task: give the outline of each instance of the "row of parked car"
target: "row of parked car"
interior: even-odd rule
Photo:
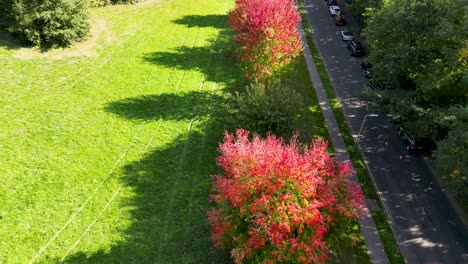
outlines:
[[[398,133],[408,152],[415,153],[425,151],[429,151],[434,147],[423,140],[418,140],[410,134],[397,122]],[[347,42],[347,48],[351,56],[360,57],[365,56],[365,50],[363,46],[360,42],[355,40],[353,34],[347,30],[340,31],[340,36],[342,40]],[[372,64],[363,61],[360,65],[361,70],[365,77],[369,79],[368,88],[374,91],[392,89],[392,85],[388,83],[378,82],[372,81],[372,72],[371,74]],[[325,0],[327,4],[330,13],[336,26],[344,26],[347,22],[341,11],[341,9],[336,0]]]
[[[346,30],[344,30],[339,33],[341,33],[341,37],[343,41],[347,41],[347,47],[349,51],[351,56],[361,57],[365,54],[364,49],[362,45],[359,41],[355,41],[352,33]],[[337,0],[326,0],[330,14],[334,21],[336,26],[343,26],[347,24],[346,20],[344,16],[341,12],[341,9],[336,1]]]

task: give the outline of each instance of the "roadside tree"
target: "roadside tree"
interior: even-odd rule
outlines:
[[[259,80],[264,80],[281,72],[292,60],[292,59],[300,54],[302,48],[297,27],[301,20],[300,16],[292,0],[236,0],[235,8],[229,12],[229,25],[236,33],[236,42],[240,45],[239,56],[240,60],[248,78]]]
[[[326,152],[327,144],[321,140],[313,141],[310,146],[303,146],[293,137],[288,145],[283,140],[270,135],[263,139],[255,135],[251,140],[248,131],[238,130],[235,135],[227,133],[219,147],[221,155],[218,159],[218,165],[224,170],[223,174],[213,176],[213,187],[216,192],[212,197],[217,207],[209,212],[209,220],[212,226],[212,239],[217,247],[231,249],[231,254],[236,263],[276,263],[280,262],[297,263],[322,263],[326,260],[329,247],[328,241],[336,242],[337,238],[329,234],[349,234],[352,222],[361,211],[363,198],[359,187],[348,181],[351,171],[347,165],[338,162]],[[351,241],[340,239],[341,244],[347,244]],[[329,232],[331,228],[342,232]]]

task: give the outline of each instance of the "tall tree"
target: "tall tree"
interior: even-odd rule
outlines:
[[[368,60],[374,65],[372,69],[374,78],[378,81],[391,82],[397,90],[392,92],[386,92],[381,94],[384,98],[378,99],[387,106],[378,106],[382,109],[392,110],[392,114],[402,117],[405,126],[418,136],[436,139],[444,138],[448,124],[445,124],[447,108],[454,105],[465,106],[468,100],[467,41],[467,4],[462,0],[429,0],[411,1],[389,0],[383,2],[381,7],[373,10],[369,15],[367,26],[364,31],[371,48],[371,52]]]
[[[236,5],[234,9],[229,12],[229,25],[236,33],[236,41],[240,47],[239,57],[246,72],[247,77],[252,79],[263,80],[278,74],[285,66],[291,62],[293,58],[299,55],[302,49],[300,38],[297,27],[301,20],[300,16],[292,0],[236,0]]]
[[[347,165],[339,163],[327,153],[325,142],[315,141],[308,147],[303,147],[293,138],[289,144],[271,135],[264,139],[255,136],[251,140],[247,131],[238,130],[235,135],[226,133],[224,140],[219,147],[221,154],[217,163],[223,168],[223,174],[213,176],[213,187],[217,193],[212,197],[217,207],[209,213],[209,219],[212,225],[212,238],[217,246],[229,248],[236,263],[323,263],[326,259],[329,246],[328,239],[338,240],[342,244],[347,244],[348,240],[327,237],[331,228],[341,230],[335,233],[350,234],[350,223],[361,211],[363,199],[359,187],[348,181],[350,171]]]
[[[453,126],[446,139],[438,143],[438,148],[436,152],[437,162],[437,169],[445,184],[453,195],[458,198],[462,205],[468,210],[468,134],[468,108],[457,108],[452,110],[457,118],[453,125]]]

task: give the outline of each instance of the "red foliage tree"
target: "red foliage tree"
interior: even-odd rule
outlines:
[[[294,57],[299,55],[302,49],[300,38],[297,27],[301,20],[300,16],[296,8],[293,0],[236,0],[235,8],[229,12],[229,25],[236,33],[236,42],[240,45],[241,49],[239,57],[247,72],[247,77],[260,80],[265,79],[281,71]]]
[[[211,197],[217,206],[209,212],[208,217],[212,227],[212,239],[217,247],[227,247],[232,249],[231,254],[236,263],[248,262],[261,263],[293,262],[306,263],[323,263],[327,257],[327,247],[324,238],[331,225],[335,226],[337,222],[343,219],[352,219],[362,211],[362,194],[359,188],[347,180],[351,170],[347,165],[336,162],[326,151],[327,144],[320,140],[313,141],[310,147],[300,145],[294,137],[288,145],[281,140],[271,135],[264,139],[255,136],[250,140],[248,131],[238,130],[235,136],[226,132],[224,140],[219,147],[221,155],[218,159],[218,165],[224,169],[224,175],[213,175],[213,188],[218,192]]]

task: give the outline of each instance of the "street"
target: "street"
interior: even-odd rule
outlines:
[[[343,109],[353,132],[356,136],[362,125],[362,130],[358,137],[359,147],[364,157],[372,177],[390,214],[390,220],[403,255],[408,263],[468,263],[468,231],[442,190],[422,156],[409,154],[406,150],[397,132],[396,128],[387,117],[380,115],[376,117],[369,117],[363,122],[365,115],[369,113],[364,102],[359,100],[359,95],[366,85],[367,81],[360,69],[361,58],[355,58],[350,56],[345,44],[340,37],[340,30],[346,30],[346,27],[335,26],[325,1],[319,0],[305,0],[314,40],[317,45],[338,97],[343,105]]]

